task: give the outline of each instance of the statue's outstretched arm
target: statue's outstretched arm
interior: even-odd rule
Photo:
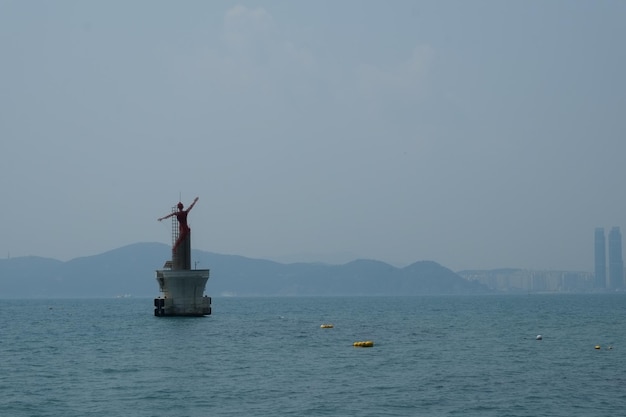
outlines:
[[[170,217],[174,215],[176,213],[174,212],[171,213],[165,216],[158,219],[158,221],[161,221]]]
[[[190,211],[196,203],[198,201],[199,197],[196,197],[191,204],[187,210],[188,211]]]

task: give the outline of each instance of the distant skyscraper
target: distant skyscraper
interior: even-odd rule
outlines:
[[[595,263],[595,267],[594,288],[606,288],[606,242],[605,237],[604,228],[595,228],[595,241],[594,245]]]
[[[612,289],[622,288],[624,285],[624,270],[622,254],[622,236],[619,227],[613,227],[609,233],[608,239],[609,243],[608,247],[609,269],[609,280],[608,287]]]

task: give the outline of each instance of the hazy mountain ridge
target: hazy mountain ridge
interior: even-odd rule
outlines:
[[[284,264],[268,260],[248,258],[236,255],[226,255],[194,250],[192,254],[192,264],[199,269],[211,269],[211,277],[207,285],[207,294],[214,296],[226,295],[249,296],[328,295],[417,295],[485,293],[490,291],[481,284],[469,282],[450,270],[432,261],[420,261],[403,268],[398,268],[380,261],[370,260],[357,260],[341,265],[331,265],[319,263],[300,263]],[[39,297],[62,298],[85,297],[109,297],[126,294],[137,296],[159,296],[154,270],[161,268],[170,257],[170,246],[159,243],[136,243],[96,255],[72,259],[66,262],[40,257],[23,257],[0,260],[0,298],[24,298]]]

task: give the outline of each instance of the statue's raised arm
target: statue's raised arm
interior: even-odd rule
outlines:
[[[199,197],[196,197],[190,205],[187,210],[188,213],[192,208],[193,208],[197,201],[198,201]]]

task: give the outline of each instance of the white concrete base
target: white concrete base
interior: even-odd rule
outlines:
[[[209,269],[199,270],[156,270],[156,278],[163,296],[155,299],[155,316],[202,316],[211,314],[211,298],[204,294],[206,283],[209,278]]]

